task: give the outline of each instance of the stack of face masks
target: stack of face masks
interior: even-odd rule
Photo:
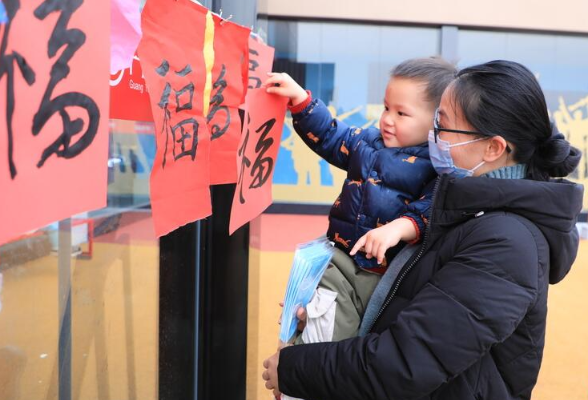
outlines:
[[[282,343],[287,343],[291,341],[295,335],[298,322],[296,314],[299,307],[306,307],[312,296],[316,288],[334,253],[333,247],[327,239],[323,238],[298,245],[294,257],[293,265],[290,274],[285,296],[279,338]]]
[[[3,0],[0,0],[0,24],[5,24],[9,22],[8,19],[7,13],[4,5],[2,1]]]

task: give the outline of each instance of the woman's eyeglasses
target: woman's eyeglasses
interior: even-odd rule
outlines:
[[[437,108],[434,115],[433,127],[435,143],[437,143],[439,132],[450,132],[455,133],[475,135],[484,136],[489,138],[492,136],[481,132],[475,131],[464,130],[448,129],[439,127],[439,109]],[[507,153],[511,153],[511,148],[507,143],[506,149]]]
[[[435,111],[434,118],[434,122],[433,126],[435,141],[437,144],[437,139],[440,131],[448,132],[464,134],[470,134],[474,135],[489,136],[485,134],[477,131],[461,130],[441,128],[439,126],[439,111],[438,107]]]

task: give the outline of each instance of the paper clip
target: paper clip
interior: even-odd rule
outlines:
[[[234,17],[233,16],[232,14],[230,15],[229,16],[229,17],[225,19],[222,19],[222,22],[221,20],[220,25],[224,25],[224,23],[225,23]]]

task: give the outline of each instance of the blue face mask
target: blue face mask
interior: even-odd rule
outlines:
[[[456,178],[460,178],[472,176],[475,171],[486,163],[483,161],[472,169],[466,169],[455,166],[453,159],[450,152],[450,148],[461,146],[487,139],[485,138],[481,138],[459,143],[453,145],[448,142],[441,139],[437,136],[437,140],[435,141],[434,131],[430,130],[428,138],[430,158],[434,168],[439,175],[449,175]]]

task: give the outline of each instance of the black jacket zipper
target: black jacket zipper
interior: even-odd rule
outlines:
[[[403,279],[423,255],[429,237],[434,215],[431,211],[431,217],[429,223],[425,232],[425,237],[423,241],[422,245],[417,256],[413,260],[409,266],[407,267],[399,278],[397,278],[396,283],[393,290],[384,303],[380,309],[376,317],[369,328],[368,332],[372,332],[371,331],[386,308],[388,306],[395,295]],[[437,194],[438,188],[441,178],[439,177],[436,182],[434,188],[433,192],[432,205],[432,210],[434,206]]]

